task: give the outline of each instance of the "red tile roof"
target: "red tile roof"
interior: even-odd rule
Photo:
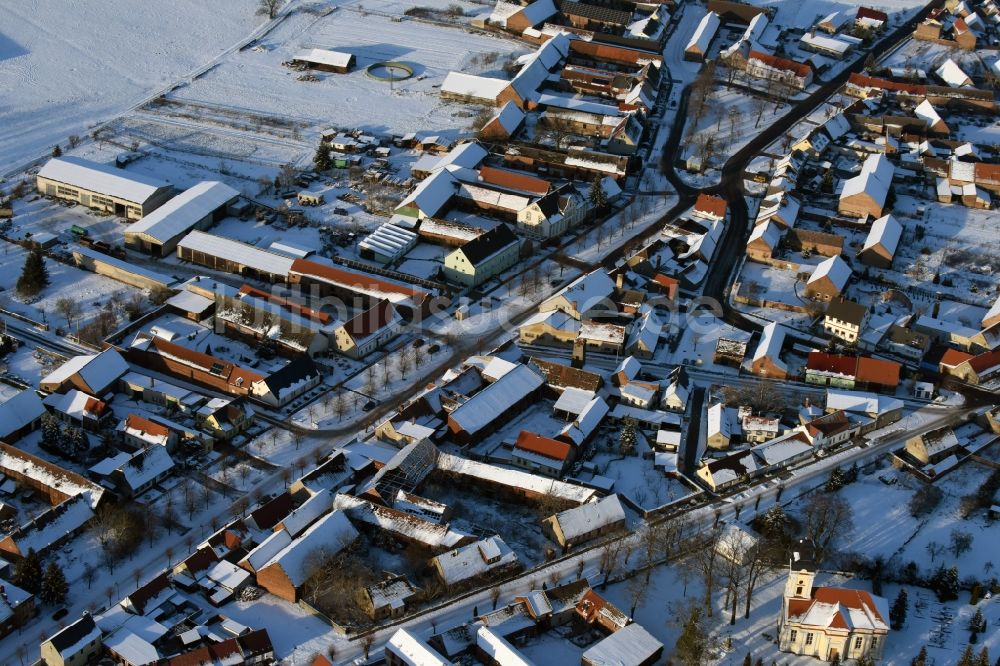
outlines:
[[[568,457],[571,450],[571,446],[564,442],[544,437],[529,431],[521,431],[516,442],[515,448],[534,453],[558,461],[565,461]]]
[[[837,604],[847,609],[860,610],[866,607],[878,621],[887,625],[885,618],[881,616],[875,603],[870,594],[866,591],[831,587],[820,587],[813,590],[812,599],[788,599],[788,617],[802,617],[814,603]],[[830,618],[828,626],[835,628],[848,629],[849,625],[840,611]]]
[[[152,421],[136,414],[129,414],[126,419],[126,427],[148,434],[161,437],[169,435],[170,431],[166,426]]]
[[[529,174],[506,169],[484,166],[479,171],[480,178],[483,182],[498,186],[503,188],[542,195],[547,194],[551,187],[551,182]]]
[[[896,82],[881,78],[871,77],[856,73],[852,73],[849,78],[849,83],[858,87],[867,88],[875,88],[889,91],[904,92],[916,95],[923,95],[926,91],[926,86],[922,85]]]
[[[747,58],[758,60],[771,68],[793,72],[797,77],[806,77],[811,71],[808,65],[755,50],[751,50]]]
[[[106,411],[107,406],[105,402],[93,397],[88,397],[85,403],[84,411],[99,417]]]
[[[345,287],[387,293],[398,293],[421,300],[427,297],[427,293],[410,286],[381,279],[370,274],[318,263],[303,259],[295,259],[292,264],[291,272],[312,277]]]
[[[286,310],[298,315],[318,322],[322,324],[328,324],[331,320],[331,316],[327,313],[315,310],[287,299],[250,286],[245,284],[240,287],[240,293],[263,299],[281,307]]]
[[[695,204],[694,210],[721,218],[725,216],[727,207],[725,199],[715,196],[702,193],[698,197]]]
[[[823,372],[831,372],[851,376],[855,375],[857,368],[857,358],[836,354],[831,354],[823,352],[813,351],[808,354],[807,369]]]
[[[976,183],[984,183],[995,184],[1000,183],[1000,164],[996,164],[977,162],[974,167],[974,177]]]
[[[951,367],[955,367],[966,361],[974,358],[972,354],[953,349],[947,349],[941,357],[939,362],[941,366]]]
[[[858,359],[856,379],[861,382],[877,384],[886,387],[894,387],[899,385],[901,366],[898,362],[873,358],[863,357]]]
[[[1000,350],[997,350],[977,355],[969,360],[969,364],[972,369],[978,373],[995,367],[1000,365]]]
[[[185,363],[224,379],[231,385],[249,388],[250,383],[263,380],[263,376],[251,370],[240,367],[216,357],[181,346],[163,339],[153,337],[150,345],[156,353],[167,354]],[[213,367],[218,367],[218,372],[211,372]]]
[[[888,17],[886,13],[878,10],[866,7],[859,7],[856,14],[856,19],[869,19],[882,21],[883,23],[888,21]]]

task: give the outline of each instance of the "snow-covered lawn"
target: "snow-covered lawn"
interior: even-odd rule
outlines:
[[[130,296],[141,291],[112,279],[49,259],[45,260],[50,283],[38,296],[30,298],[25,302],[15,294],[14,289],[28,253],[22,246],[2,241],[2,253],[0,257],[0,286],[4,291],[0,298],[0,306],[25,315],[38,321],[45,319],[53,326],[66,327],[66,322],[56,309],[56,302],[61,298],[70,297],[79,305],[83,315],[78,324],[83,325],[100,310],[113,294],[120,294],[122,303],[126,303]]]

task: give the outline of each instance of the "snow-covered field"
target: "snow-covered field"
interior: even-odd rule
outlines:
[[[233,54],[206,75],[170,95],[172,101],[205,103],[330,126],[359,129],[378,134],[423,131],[453,135],[468,126],[474,113],[465,105],[441,100],[437,89],[450,70],[500,75],[502,65],[514,52],[525,53],[527,49],[507,39],[409,20],[401,14],[410,3],[357,1],[339,4],[334,11],[300,12],[291,16],[258,42],[261,49],[251,48]],[[349,52],[356,57],[357,67],[348,74],[313,72],[320,80],[313,82],[297,81],[300,72],[281,66],[300,50],[317,47]],[[368,77],[366,67],[381,61],[400,61],[414,68],[414,77],[393,85]]]
[[[90,126],[119,113],[212,58],[248,34],[260,19],[254,16],[256,3],[239,0],[221,0],[209,4],[195,0],[149,0],[140,3],[117,0],[62,0],[58,2],[3,0],[0,6],[0,94],[5,99],[0,110],[0,171],[5,171],[35,157],[72,134],[85,136]]]

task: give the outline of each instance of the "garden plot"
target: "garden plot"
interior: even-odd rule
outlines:
[[[450,70],[501,75],[502,66],[514,52],[527,51],[516,43],[495,36],[411,20],[402,16],[403,2],[352,2],[337,7],[334,12],[317,16],[303,11],[288,18],[252,48],[235,53],[196,81],[168,96],[173,101],[204,103],[267,115],[306,119],[314,123],[317,130],[330,125],[360,129],[373,134],[424,132],[456,136],[455,126],[468,126],[476,112],[467,105],[441,101],[437,88]],[[311,72],[318,81],[297,81],[301,73],[281,65],[301,50],[311,48],[335,49],[355,55],[357,66],[350,74]],[[413,68],[414,77],[390,85],[367,76],[367,67],[382,61],[399,61]]]
[[[882,67],[894,67],[908,69],[919,69],[926,73],[929,78],[928,83],[938,84],[942,83],[935,76],[934,71],[950,58],[972,77],[983,69],[979,54],[975,51],[969,51],[948,45],[914,39],[910,39],[900,48],[894,51],[891,56],[878,64]]]

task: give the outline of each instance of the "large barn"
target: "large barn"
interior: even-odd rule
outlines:
[[[221,182],[213,181],[203,181],[175,197],[146,217],[127,228],[124,233],[126,247],[149,253],[157,257],[168,256],[174,252],[180,239],[193,229],[204,230],[227,215],[227,207],[234,203],[239,196],[239,192]]]
[[[115,167],[70,156],[52,159],[41,168],[36,177],[37,190],[42,195],[76,202],[88,207],[133,220],[137,220],[150,213],[168,200],[174,189],[169,183],[153,178],[126,172]]]

